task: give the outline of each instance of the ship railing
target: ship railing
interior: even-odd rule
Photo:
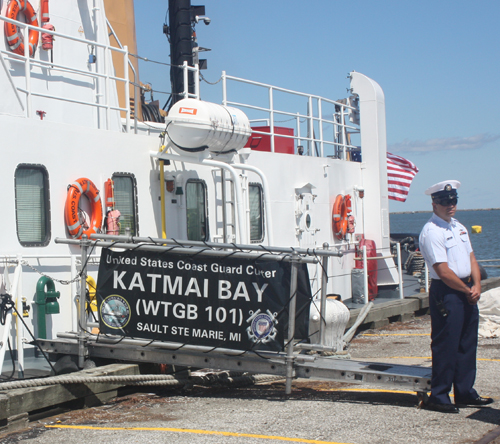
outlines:
[[[8,273],[8,267],[15,267],[11,286],[4,282],[4,288],[6,293],[11,297],[15,304],[16,311],[22,315],[24,309],[23,304],[25,301],[22,295],[27,292],[25,287],[23,291],[23,276],[27,272],[23,270],[29,269],[37,273],[41,276],[47,276],[43,271],[43,262],[48,261],[58,260],[58,265],[60,260],[66,261],[69,267],[70,279],[69,281],[57,279],[53,276],[50,278],[57,282],[62,282],[66,284],[71,284],[71,300],[78,300],[81,293],[80,288],[75,282],[79,277],[82,267],[82,263],[77,255],[2,255],[0,266],[4,266],[4,273]],[[0,346],[0,372],[3,367],[7,348],[9,335],[12,330],[10,325],[13,324],[16,337],[17,367],[18,376],[20,379],[24,378],[25,360],[25,349],[28,342],[25,329],[24,323],[19,321],[18,316],[13,316],[11,308],[6,314]],[[100,259],[100,255],[94,254],[87,254],[85,269],[90,265],[98,265]],[[73,322],[72,329],[77,330],[77,322]],[[30,260],[35,260],[36,265],[32,265]]]
[[[331,157],[344,160],[356,160],[354,153],[360,153],[360,148],[351,142],[351,136],[359,133],[359,125],[348,123],[349,117],[358,113],[358,108],[351,98],[337,101],[263,83],[232,76],[222,71],[222,104],[226,106],[234,106],[249,110],[255,114],[264,114],[265,118],[251,118],[251,122],[265,121],[269,127],[269,132],[253,130],[253,134],[270,137],[270,152],[277,152],[277,139],[293,139],[295,143],[294,151],[298,154],[319,157]],[[267,104],[261,106],[230,100],[228,96],[228,82],[237,82],[268,90],[263,96],[267,96]],[[292,112],[276,108],[276,93],[281,93],[290,96],[292,100],[299,98],[305,101],[307,112]],[[293,122],[294,135],[276,133],[276,125],[285,122]],[[301,122],[306,124],[306,134],[301,133]],[[331,112],[327,112],[326,108],[331,108]],[[279,120],[281,116],[288,120]],[[307,150],[302,146],[307,143]]]
[[[480,259],[482,260],[477,260],[478,263],[485,263],[496,262],[500,262],[500,259]],[[500,264],[493,264],[485,265],[487,264],[483,265],[481,265],[485,268],[500,268]]]
[[[17,88],[18,91],[23,92],[26,96],[26,111],[27,117],[33,117],[32,96],[42,97],[94,107],[106,110],[105,128],[109,130],[111,119],[111,111],[117,111],[124,112],[126,116],[126,132],[130,131],[130,104],[129,83],[130,83],[128,66],[129,52],[126,46],[122,49],[99,43],[95,41],[80,38],[17,21],[4,16],[0,16],[4,22],[11,23],[23,30],[25,37],[32,30],[80,43],[92,48],[100,48],[103,52],[103,72],[84,70],[62,64],[31,58],[29,54],[29,45],[24,45],[24,55],[19,55],[7,50],[0,51],[6,59],[15,62],[24,62],[25,68],[25,88]],[[96,80],[104,81],[104,91],[102,95],[105,103],[98,103],[101,97],[100,93],[96,95],[97,102],[93,102],[48,94],[33,91],[31,84],[31,67],[39,67],[86,76]],[[115,87],[112,83],[113,81],[124,85],[126,107],[112,105],[111,92]],[[124,64],[124,78],[114,75],[112,60],[112,52],[123,54]],[[89,64],[93,64],[89,59]]]
[[[401,254],[401,247],[400,243],[396,243],[396,255],[391,254],[387,255],[383,255],[371,257],[367,257],[367,248],[364,244],[361,249],[361,257],[354,258],[355,261],[362,261],[363,265],[363,302],[365,305],[369,303],[369,278],[368,261],[376,260],[395,259],[397,264],[397,272],[399,280],[398,289],[399,299],[404,299],[404,284],[402,267]]]

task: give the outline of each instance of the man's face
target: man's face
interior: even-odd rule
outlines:
[[[456,212],[457,204],[457,198],[453,199],[448,199],[439,203],[433,203],[433,210],[436,215],[444,220],[449,222]]]

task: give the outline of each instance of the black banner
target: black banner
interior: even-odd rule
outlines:
[[[245,350],[267,350],[282,351],[287,334],[290,291],[291,263],[284,262],[217,257],[188,256],[172,253],[158,253],[136,250],[118,252],[103,248],[100,263],[97,284],[97,296],[101,333],[171,342]],[[306,264],[301,264],[299,268],[297,297],[296,338],[302,339],[307,337],[311,292]]]

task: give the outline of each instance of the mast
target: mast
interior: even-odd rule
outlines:
[[[197,47],[196,38],[194,32],[194,25],[200,19],[204,20],[205,24],[209,24],[210,20],[205,15],[205,6],[191,6],[191,0],[169,0],[169,9],[168,14],[169,24],[164,26],[164,32],[168,37],[170,44],[170,57],[171,63],[170,74],[172,94],[170,106],[183,98],[182,94],[184,90],[183,79],[183,71],[176,66],[182,66],[185,61],[189,66],[194,66],[195,58],[197,61]],[[191,71],[188,75],[188,89],[189,93],[194,93],[194,75]]]

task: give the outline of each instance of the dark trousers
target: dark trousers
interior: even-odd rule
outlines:
[[[452,387],[454,388],[455,401],[475,399],[479,396],[473,387],[476,375],[476,357],[478,338],[479,313],[477,305],[469,305],[465,294],[452,289],[439,280],[433,280],[430,287],[429,298],[432,331],[431,335],[432,365],[431,395],[429,401],[435,403],[447,404],[451,403],[449,393]],[[443,316],[443,311],[448,312],[447,316]]]

